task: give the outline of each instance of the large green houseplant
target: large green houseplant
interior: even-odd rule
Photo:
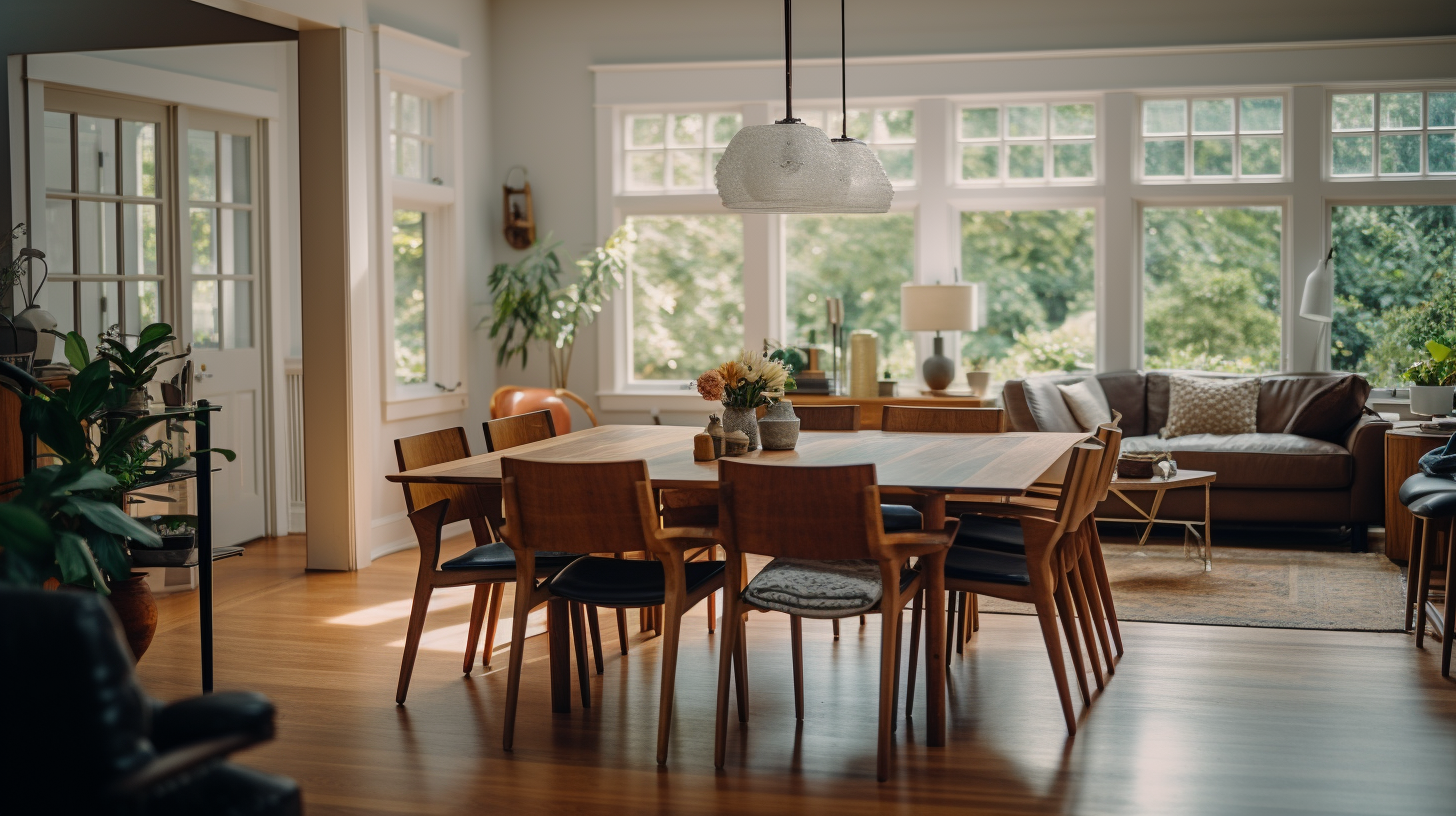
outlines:
[[[518,356],[524,368],[530,345],[539,340],[547,342],[552,388],[566,389],[578,329],[593,321],[612,291],[622,287],[635,235],[625,225],[611,235],[603,246],[575,262],[580,277],[569,285],[561,286],[562,263],[558,253],[562,242],[547,240],[534,245],[514,264],[497,264],[490,273],[489,282],[493,304],[489,337],[500,340],[496,360],[498,366],[505,366]]]

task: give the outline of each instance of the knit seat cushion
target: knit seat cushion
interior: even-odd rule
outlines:
[[[829,561],[788,558],[775,558],[751,580],[742,595],[743,599],[754,606],[808,618],[831,619],[863,614],[876,609],[884,596],[878,563],[873,560],[839,560]],[[915,577],[915,572],[907,570],[902,573],[901,587],[902,591]]]

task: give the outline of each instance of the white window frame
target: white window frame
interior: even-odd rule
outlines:
[[[950,142],[952,153],[948,163],[952,173],[948,183],[959,188],[1086,187],[1101,184],[1104,161],[1102,157],[1103,109],[1100,95],[998,95],[989,97],[957,98],[952,117]],[[1061,105],[1092,104],[1094,111],[1094,134],[1090,136],[1057,136],[1052,133],[1052,108]],[[1054,153],[1055,145],[1091,143],[1094,173],[1088,177],[1055,178]],[[962,179],[961,174],[962,148],[975,145],[998,146],[998,176],[984,179]],[[1010,178],[1009,173],[1009,146],[1017,144],[1040,144],[1045,146],[1044,161],[1044,176],[1037,178]],[[1006,123],[1006,107],[1041,106],[1045,112],[1045,131],[1041,137],[1008,137]],[[962,138],[961,119],[963,109],[998,108],[998,136],[994,138]]]
[[[1140,95],[1138,99],[1136,133],[1138,146],[1134,170],[1139,181],[1144,184],[1166,185],[1275,183],[1289,181],[1292,175],[1290,154],[1291,90],[1283,85],[1263,88],[1245,88],[1226,90],[1201,90],[1195,93],[1155,94]],[[1226,137],[1232,141],[1232,174],[1227,176],[1194,175],[1194,142],[1201,137]],[[1242,172],[1242,141],[1244,137],[1261,138],[1278,137],[1281,141],[1281,173],[1246,175]],[[1150,101],[1185,101],[1185,129],[1182,135],[1144,135],[1144,103]],[[1184,144],[1184,174],[1180,176],[1146,176],[1146,146],[1148,142],[1182,140]],[[1246,98],[1281,98],[1281,131],[1243,131],[1242,126],[1242,100]],[[1233,131],[1195,133],[1193,126],[1194,102],[1212,99],[1233,99]]]
[[[1423,181],[1456,181],[1456,171],[1444,173],[1432,173],[1429,169],[1428,145],[1431,133],[1456,135],[1456,127],[1431,127],[1429,119],[1429,93],[1456,93],[1456,83],[1383,83],[1334,86],[1326,88],[1325,101],[1324,140],[1322,154],[1322,171],[1325,179],[1338,183],[1383,181],[1392,182]],[[1380,141],[1385,134],[1396,135],[1419,135],[1421,139],[1421,171],[1417,173],[1383,173],[1380,168]],[[1380,96],[1384,93],[1412,93],[1422,93],[1422,121],[1419,129],[1387,129],[1380,128]],[[1334,139],[1343,136],[1370,136],[1372,140],[1372,173],[1359,175],[1338,174],[1334,173]],[[1371,129],[1335,130],[1333,120],[1333,100],[1336,95],[1368,94],[1373,96],[1373,120]]]
[[[373,26],[376,41],[375,148],[379,182],[376,256],[379,270],[379,354],[383,399],[382,414],[386,422],[465,410],[468,403],[466,360],[467,318],[463,258],[463,184],[462,64],[464,51],[382,25]],[[426,382],[417,384],[401,384],[395,377],[394,288],[392,235],[395,209],[418,210],[426,214]],[[431,183],[396,175],[390,140],[393,124],[392,91],[406,92],[430,101],[432,142]]]
[[[741,115],[741,105],[724,105],[713,107],[656,106],[648,108],[619,110],[617,118],[616,163],[621,169],[616,176],[615,188],[619,196],[691,195],[716,192],[714,177],[715,166],[710,166],[712,151],[727,147],[710,144],[709,134],[711,117],[720,114]],[[671,169],[671,153],[675,151],[694,150],[701,152],[704,165],[704,185],[697,187],[675,187],[670,183]],[[631,189],[629,182],[629,164],[631,156],[661,152],[663,156],[663,186],[658,189]],[[630,146],[626,136],[627,123],[630,116],[659,115],[664,116],[664,136],[662,146],[641,148]],[[704,138],[701,146],[675,147],[670,145],[671,116],[694,114],[704,116]]]
[[[887,110],[909,110],[915,113],[915,138],[907,141],[875,140],[872,129],[871,138],[862,140],[878,153],[881,148],[910,148],[913,152],[913,167],[910,179],[892,179],[892,185],[898,195],[901,191],[917,189],[920,185],[922,163],[921,129],[920,118],[916,98],[893,98],[872,100],[857,100],[848,106],[849,112],[869,112],[872,118],[875,112]],[[795,117],[803,120],[806,113],[822,116],[826,135],[831,139],[839,138],[843,133],[843,128],[836,129],[832,126],[840,123],[843,104],[839,102],[828,103],[795,104]],[[784,113],[781,106],[775,110],[775,118],[783,118]],[[813,121],[808,123],[817,126]]]
[[[381,110],[389,110],[389,151],[392,157],[390,171],[396,178],[422,182],[431,181],[439,176],[434,173],[435,133],[436,118],[434,98],[430,95],[419,93],[408,87],[392,87],[389,96],[384,98],[384,103]],[[415,133],[401,130],[397,127],[398,115],[394,108],[396,96],[410,95],[420,100],[422,107],[423,132]],[[422,147],[421,162],[422,176],[416,177],[398,174],[398,156],[397,141],[401,138],[410,139],[420,142]]]

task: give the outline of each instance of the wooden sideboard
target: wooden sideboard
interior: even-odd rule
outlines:
[[[861,430],[880,430],[882,423],[882,412],[885,405],[900,405],[922,407],[945,407],[966,408],[995,407],[995,399],[964,396],[913,396],[858,398],[839,396],[788,393],[787,398],[796,405],[861,405]]]
[[[23,441],[19,423],[21,404],[20,399],[7,389],[0,388],[0,484],[4,484],[21,478],[24,474]],[[51,377],[40,380],[47,386],[53,389],[69,387],[69,380],[64,377]],[[7,494],[2,494],[0,501],[8,500]]]
[[[1385,432],[1385,551],[1388,558],[1400,561],[1408,561],[1410,550],[1410,538],[1414,519],[1398,499],[1398,491],[1404,481],[1419,470],[1418,459],[1427,452],[1446,444],[1449,437],[1423,435],[1407,428],[1397,428]]]

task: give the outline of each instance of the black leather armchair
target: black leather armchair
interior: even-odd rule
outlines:
[[[245,692],[220,693],[164,705],[148,697],[137,682],[113,612],[102,598],[87,592],[30,590],[0,587],[0,802],[5,813],[288,815],[302,813],[301,795],[295,781],[226,763],[228,754],[273,738],[273,706],[264,696]]]

